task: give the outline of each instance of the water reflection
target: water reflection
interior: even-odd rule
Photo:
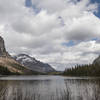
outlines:
[[[69,80],[65,80],[66,88],[67,92],[68,90],[70,94],[70,100],[100,100],[100,80],[98,79],[79,79],[81,80],[77,79],[79,80],[75,79],[71,79]]]
[[[0,85],[0,100],[100,100],[100,80],[95,78],[72,78],[57,76],[38,76],[37,78],[35,77],[30,76],[30,80],[29,81],[29,77],[24,77],[23,75],[23,79],[26,79],[24,80],[17,80],[19,79],[18,77],[14,77],[14,79],[11,79],[11,76],[10,79],[6,77],[7,78],[1,78]],[[20,78],[22,79],[22,77]]]

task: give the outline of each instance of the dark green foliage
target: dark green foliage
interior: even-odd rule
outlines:
[[[29,69],[28,69],[25,67],[19,64],[15,63],[11,64],[10,62],[9,65],[10,65],[17,69],[18,70],[22,71],[23,73],[23,75],[36,75],[43,74],[35,71],[33,71]],[[13,74],[17,75],[21,75],[18,73],[13,73]]]
[[[17,72],[12,72],[5,66],[0,65],[0,75],[24,75],[26,74],[21,74]],[[29,70],[29,73],[28,70],[21,66],[22,65],[12,64],[13,67],[23,71],[24,72],[25,70],[27,76],[28,75],[39,75],[43,73],[41,73]]]
[[[100,76],[100,65],[98,64],[91,64],[87,65],[78,65],[73,68],[67,69],[64,71],[63,75],[72,76]]]
[[[0,65],[0,75],[16,75],[20,73],[13,73],[10,71],[9,70],[7,67],[4,67]]]

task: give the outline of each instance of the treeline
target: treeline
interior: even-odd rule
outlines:
[[[70,76],[100,76],[100,64],[90,64],[88,65],[76,65],[76,66],[72,68],[66,69],[65,70],[63,74],[63,75]]]

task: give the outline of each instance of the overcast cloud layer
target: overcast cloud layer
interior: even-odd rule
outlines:
[[[100,19],[93,14],[97,13],[99,4],[97,3],[90,3],[90,0],[31,0],[26,0],[28,1],[22,0],[0,0],[0,32],[3,37],[4,37],[6,44],[7,50],[12,54],[14,54],[25,53],[35,57],[40,60],[46,62],[50,64],[55,68],[59,70],[64,70],[65,67],[70,67],[76,64],[87,64],[92,62],[100,53],[100,44],[99,40],[100,34]]]

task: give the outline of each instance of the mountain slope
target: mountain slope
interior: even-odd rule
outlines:
[[[34,58],[29,56],[25,54],[20,54],[16,56],[15,55],[14,59],[23,65],[29,67],[31,70],[44,73],[50,72],[54,72],[56,70],[50,66],[50,65],[39,61]]]
[[[23,75],[28,74],[32,74],[33,72],[29,69],[24,66],[23,66],[14,60],[15,59],[4,57],[0,57],[0,66],[8,69],[11,73],[20,74],[25,74]],[[6,74],[6,73],[5,72],[5,74]]]
[[[12,58],[8,52],[6,50],[4,41],[2,37],[0,35],[0,76],[1,74],[5,75],[9,73],[10,74],[25,74],[23,75],[31,74],[35,74],[38,72],[35,72],[24,66],[20,64]]]
[[[97,64],[100,65],[100,56],[98,56],[93,62],[93,64]]]

